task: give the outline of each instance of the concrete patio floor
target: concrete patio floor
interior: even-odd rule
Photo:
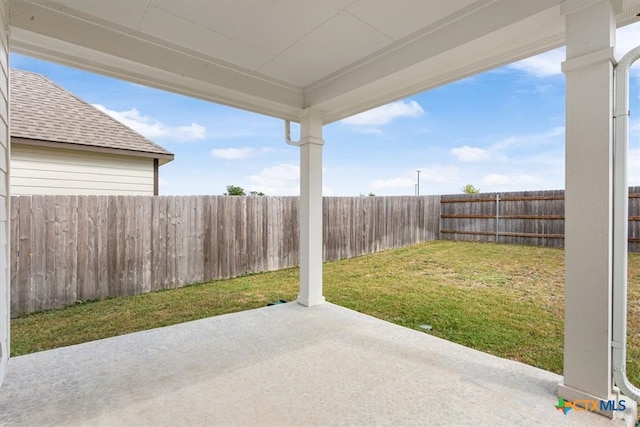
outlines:
[[[556,388],[561,376],[515,362],[502,359],[328,303],[310,308],[290,303],[171,326],[14,358],[10,360],[8,375],[0,392],[0,425],[172,425],[488,425],[610,426],[623,424],[592,413],[572,410],[566,415],[553,407],[557,403]]]

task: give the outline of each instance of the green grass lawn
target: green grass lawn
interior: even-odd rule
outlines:
[[[330,302],[480,350],[559,373],[562,369],[564,252],[560,249],[445,241],[436,241],[423,244],[325,264],[324,276],[325,296]],[[19,355],[206,317],[260,307],[278,299],[295,300],[298,288],[298,269],[288,269],[130,297],[78,304],[69,308],[33,314],[11,320],[12,356]],[[632,383],[640,382],[640,257],[631,253],[629,260],[629,334],[628,371]],[[423,325],[431,325],[427,333]]]

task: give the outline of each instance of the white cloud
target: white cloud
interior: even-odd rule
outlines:
[[[491,150],[501,150],[509,147],[517,143],[520,139],[520,138],[512,136],[505,138],[497,142],[491,146]]]
[[[243,147],[241,148],[228,148],[212,149],[211,154],[213,157],[230,160],[243,159],[247,158],[251,156],[253,150],[248,147]]]
[[[299,195],[300,189],[300,169],[298,165],[294,164],[280,164],[276,166],[267,167],[261,170],[259,174],[250,176],[247,178],[249,182],[248,191],[253,191],[262,192],[269,196],[295,196]],[[325,197],[335,194],[333,187],[323,186],[322,190]]]
[[[514,135],[501,139],[485,148],[465,146],[457,147],[450,150],[450,154],[454,156],[458,161],[470,163],[479,163],[490,159],[494,163],[503,163],[509,161],[513,161],[512,156],[520,157],[523,149],[529,153],[533,150],[539,151],[545,147],[557,147],[562,145],[565,129],[562,125],[545,132],[532,134]],[[527,157],[531,160],[531,154]]]
[[[558,126],[546,132],[537,134],[530,134],[515,136],[511,136],[499,141],[492,145],[489,149],[492,152],[503,150],[512,146],[525,147],[534,146],[539,147],[545,144],[551,144],[559,142],[559,137],[564,136],[565,132],[564,126]]]
[[[429,165],[420,169],[421,171],[420,179],[425,182],[438,183],[440,184],[447,183],[454,181],[458,178],[459,174],[459,169],[453,166],[435,165]]]
[[[627,160],[628,164],[627,169],[628,180],[628,184],[634,186],[640,185],[640,168],[636,167],[640,164],[640,148],[630,148],[628,151],[628,156]]]
[[[248,179],[250,183],[249,191],[255,191],[262,192],[268,195],[299,195],[299,178],[300,170],[298,165],[292,164],[281,164],[279,165],[265,168],[257,175],[249,176]]]
[[[353,116],[343,119],[341,123],[350,125],[361,126],[377,126],[384,125],[399,117],[419,117],[425,113],[422,107],[415,101],[404,101],[403,100],[393,102]]]
[[[633,23],[635,24],[628,25],[617,30],[616,39],[616,55],[619,60],[624,54],[639,45],[640,35],[640,25],[637,23]]]
[[[452,155],[462,162],[479,162],[490,159],[490,151],[481,148],[468,146],[463,146],[454,148],[450,151]]]
[[[174,127],[166,125],[157,120],[143,114],[135,108],[124,111],[117,111],[111,110],[100,104],[93,104],[94,107],[105,113],[139,133],[150,139],[162,139],[191,140],[202,139],[206,137],[206,127],[193,123],[187,126],[178,126]]]
[[[565,132],[565,127],[563,126],[557,126],[549,131],[542,134],[536,137],[540,139],[545,140],[553,139],[560,136],[564,136]]]
[[[213,157],[228,160],[236,160],[249,158],[261,154],[275,151],[273,148],[266,147],[259,149],[248,147],[242,147],[238,148],[231,147],[227,148],[216,148],[211,150],[211,154]]]
[[[561,64],[565,59],[565,47],[556,49],[510,64],[508,67],[514,69],[519,70],[540,78],[553,76],[562,74],[561,68]]]

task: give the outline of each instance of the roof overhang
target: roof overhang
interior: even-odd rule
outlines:
[[[158,159],[159,165],[163,165],[175,159],[173,154],[155,153],[145,152],[133,150],[120,149],[105,147],[91,146],[87,145],[70,143],[66,142],[50,141],[31,139],[15,137],[11,137],[11,143],[14,144],[47,148],[61,149],[88,152],[125,156],[146,158],[153,159]]]
[[[325,124],[386,103],[560,46],[564,43],[564,15],[567,11],[590,4],[590,0],[451,0],[447,2],[421,2],[402,0],[392,2],[363,0],[347,1],[299,2],[292,0],[276,2],[180,2],[181,9],[169,0],[134,0],[107,3],[96,0],[10,0],[11,47],[12,51],[223,104],[297,122],[303,108],[323,110]],[[619,26],[632,22],[640,11],[640,0],[614,0]],[[302,3],[318,9],[309,15],[300,10]]]

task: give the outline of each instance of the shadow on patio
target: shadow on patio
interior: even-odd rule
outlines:
[[[341,425],[617,425],[604,417],[583,411],[571,411],[566,415],[554,408],[560,376],[516,362],[502,359],[328,303],[310,308],[290,303],[201,320],[13,358],[9,363],[9,372],[0,394],[0,424],[6,425]]]

